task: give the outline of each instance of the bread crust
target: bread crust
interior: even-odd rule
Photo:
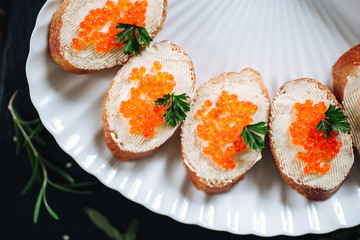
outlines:
[[[117,144],[114,140],[111,135],[111,130],[109,126],[108,117],[106,109],[106,104],[110,99],[109,92],[113,85],[115,81],[112,81],[103,101],[102,114],[102,121],[106,143],[109,149],[114,156],[121,161],[129,161],[141,158],[143,158],[152,154],[162,146],[159,146],[148,151],[140,152],[136,152],[128,151],[123,148]],[[190,56],[182,49],[176,45],[170,42],[170,45],[172,50],[184,55],[189,59],[188,64],[191,67],[189,68],[192,73],[193,78],[192,79],[192,89],[189,95],[193,95],[192,94],[195,88],[196,79],[193,62],[191,60]],[[158,42],[153,45],[158,44]],[[172,136],[172,135],[168,137],[170,138]],[[166,41],[162,41],[161,43]]]
[[[71,0],[64,0],[58,8],[54,14],[51,21],[50,26],[48,37],[48,47],[50,56],[51,56],[56,63],[66,71],[74,73],[86,73],[81,71],[81,70],[76,68],[67,61],[63,56],[61,51],[60,50],[60,31],[62,27],[63,24],[62,17],[66,10],[66,9],[71,2]]]
[[[250,68],[246,68],[239,72],[241,73],[246,71],[250,71],[254,74],[258,76],[259,77],[255,79],[259,86],[260,86],[262,93],[269,101],[270,103],[270,99],[268,91],[264,84],[264,83],[260,74],[260,73]],[[268,124],[268,121],[267,122]]]
[[[63,23],[63,19],[62,18],[65,13],[68,6],[74,0],[64,0],[58,8],[54,14],[51,21],[50,26],[48,37],[48,47],[49,53],[53,60],[64,70],[71,73],[76,74],[83,74],[111,68],[118,65],[115,65],[110,67],[106,67],[99,69],[87,69],[79,68],[70,63],[64,56],[64,54],[60,47],[60,34]],[[155,32],[149,35],[154,39],[159,32],[163,27],[164,22],[167,14],[166,12],[167,4],[167,0],[163,0],[163,11],[160,25],[158,27]],[[125,58],[120,60],[120,65],[125,64],[131,56],[135,55],[135,52],[129,55],[125,55]],[[142,44],[142,50],[146,47]]]
[[[333,85],[334,93],[338,100],[342,103],[344,99],[344,90],[348,80],[347,79],[348,76],[354,74],[355,71],[359,68],[360,64],[360,44],[358,44],[350,49],[342,55],[334,65],[332,70],[333,80]]]
[[[183,162],[183,164],[188,175],[196,188],[208,194],[216,194],[229,191],[230,189],[244,179],[244,175],[250,170],[252,164],[241,174],[235,178],[230,182],[225,183],[213,184],[209,185],[209,182],[204,178],[200,177],[194,169],[186,155],[183,144],[181,144],[181,151]],[[217,84],[221,81],[223,74],[230,78],[240,74],[235,72],[229,72],[227,73],[223,73],[216,77],[215,77],[204,83],[198,88],[190,102],[191,107],[197,100],[197,97],[199,93],[199,89],[201,89],[204,85],[211,84]],[[250,71],[259,77],[256,80],[263,94],[268,100],[270,103],[269,95],[268,91],[263,82],[260,74],[256,71],[250,68],[246,68],[239,72],[241,73],[246,71]],[[183,139],[184,135],[183,132],[183,128],[181,128],[181,138]],[[268,125],[269,119],[266,120]],[[254,159],[255,161],[258,156]]]
[[[104,109],[105,109],[105,104],[109,101],[109,97],[108,93],[107,93],[104,100],[102,114],[102,122],[104,131],[105,139],[107,146],[113,155],[118,159],[125,162],[126,161],[134,160],[136,159],[145,157],[150,155],[155,152],[158,148],[155,148],[145,152],[133,152],[120,148],[120,147],[113,139],[111,135],[111,131],[109,127],[109,124],[107,120],[108,117]]]
[[[275,148],[273,140],[274,137],[272,133],[272,126],[273,112],[271,109],[270,113],[269,136],[270,147],[274,161],[279,173],[283,180],[299,193],[307,198],[307,199],[317,201],[322,201],[327,199],[337,192],[337,191],[343,183],[343,181],[335,187],[331,189],[327,190],[322,189],[318,188],[313,188],[305,184],[297,184],[294,180],[284,173],[280,165],[280,161],[277,155],[276,156]],[[341,104],[337,101],[335,95],[325,86],[319,82],[313,79],[307,78],[298,79],[291,81],[287,82],[280,87],[273,100],[273,105],[279,95],[282,94],[283,90],[288,83],[293,82],[297,82],[304,81],[311,82],[317,84],[318,88],[326,91],[328,99],[334,99],[336,103],[337,107],[342,108]],[[346,175],[346,176],[350,173],[350,169]],[[346,133],[349,134],[351,133]]]
[[[243,174],[232,180],[230,183],[224,184],[211,185],[211,186],[207,183],[206,179],[199,177],[196,172],[190,169],[189,165],[184,162],[183,160],[183,164],[188,175],[196,188],[208,194],[216,194],[229,191],[229,190],[239,182],[244,179],[244,177],[245,173],[249,171],[250,168]],[[185,159],[185,156],[183,150],[182,153],[182,158]]]

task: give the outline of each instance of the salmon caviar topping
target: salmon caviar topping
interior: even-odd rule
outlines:
[[[326,104],[322,101],[315,105],[312,100],[306,100],[304,104],[300,103],[295,103],[294,107],[296,120],[291,124],[289,129],[292,143],[295,145],[299,145],[303,147],[305,151],[297,153],[296,157],[307,165],[303,169],[304,174],[315,173],[325,174],[330,170],[331,161],[339,152],[343,144],[335,139],[336,133],[332,132],[329,138],[325,137],[322,131],[318,131],[316,125],[325,118],[325,113],[327,110]]]
[[[75,38],[75,39],[72,40],[72,46],[74,50],[81,50],[82,48],[82,44],[81,46],[80,40]]]
[[[145,15],[148,4],[147,0],[132,2],[129,0],[120,0],[116,3],[113,1],[107,1],[104,7],[91,10],[89,12],[79,26],[80,28],[78,38],[74,38],[72,41],[72,46],[75,51],[83,50],[84,45],[95,45],[96,51],[104,52],[105,53],[114,47],[122,47],[121,43],[116,43],[116,35],[122,31],[116,29],[118,23],[134,25],[141,27],[145,27]]]
[[[236,165],[234,159],[236,152],[240,152],[246,149],[247,147],[244,142],[243,138],[239,137],[245,127],[252,123],[253,119],[249,116],[256,112],[258,108],[257,106],[250,102],[243,101],[239,101],[237,94],[230,94],[226,91],[222,91],[215,106],[211,108],[213,104],[210,100],[205,101],[203,108],[197,111],[196,115],[200,118],[201,122],[197,127],[197,136],[203,140],[208,142],[207,146],[202,148],[204,154],[209,155],[214,162],[226,169],[234,169]]]
[[[155,137],[155,128],[164,121],[163,116],[168,107],[157,106],[153,103],[156,99],[164,95],[172,92],[176,84],[174,80],[174,76],[166,72],[159,72],[162,68],[161,64],[157,60],[153,64],[153,71],[155,74],[146,73],[146,67],[133,68],[131,73],[129,75],[129,80],[138,82],[137,86],[130,89],[130,99],[121,102],[119,111],[125,118],[129,118],[129,124],[130,126],[129,133],[134,134],[141,134],[146,138]]]

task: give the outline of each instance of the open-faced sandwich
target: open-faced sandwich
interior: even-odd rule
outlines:
[[[101,70],[123,64],[129,59],[129,56],[139,52],[144,45],[148,46],[150,42],[162,28],[166,15],[167,0],[143,0],[139,1],[125,0],[64,0],[59,7],[53,16],[48,37],[49,51],[51,56],[57,64],[65,70],[72,73],[84,73]]]
[[[349,122],[351,127],[352,138],[354,146],[360,151],[360,43],[349,50],[340,57],[333,67],[333,83],[334,93],[340,102],[343,104],[345,112],[349,118]]]
[[[195,87],[195,75],[192,61],[188,55],[179,47],[167,41],[163,41],[145,49],[139,54],[131,58],[118,72],[114,78],[107,92],[103,106],[102,115],[104,132],[107,145],[115,157],[123,161],[144,157],[152,153],[168,139],[172,136],[180,122],[185,119],[186,113],[189,109],[187,98],[193,95]]]
[[[190,103],[191,109],[182,125],[181,138],[182,154],[184,165],[189,176],[196,187],[206,193],[218,193],[227,191],[242,179],[243,175],[261,158],[261,151],[264,146],[264,137],[267,132],[267,126],[270,103],[268,92],[259,73],[251,69],[245,69],[238,73],[224,73],[200,85]]]
[[[274,98],[270,115],[269,134],[270,145],[275,162],[280,174],[284,181],[301,194],[311,200],[326,200],[337,191],[349,173],[354,161],[349,125],[343,112],[341,106],[328,88],[313,79],[304,78],[285,83],[279,90]]]

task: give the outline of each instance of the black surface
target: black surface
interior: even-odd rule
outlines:
[[[15,144],[12,139],[14,134],[11,117],[7,109],[8,100],[17,89],[22,89],[15,102],[15,106],[25,119],[29,120],[37,117],[36,111],[32,105],[29,97],[28,88],[25,72],[25,63],[27,58],[30,35],[35,24],[36,17],[45,0],[2,0],[0,5],[5,14],[1,13],[1,24],[4,28],[0,27],[3,50],[0,84],[0,134],[1,170],[0,179],[2,192],[0,203],[1,208],[0,217],[0,239],[62,239],[65,234],[71,239],[108,239],[104,233],[92,224],[83,211],[86,206],[95,208],[107,216],[112,223],[121,230],[125,230],[132,219],[138,219],[139,223],[138,239],[264,239],[251,235],[243,236],[233,235],[229,233],[213,231],[192,225],[181,224],[168,217],[159,215],[152,212],[144,207],[132,202],[116,192],[104,186],[93,177],[78,166],[75,161],[60,149],[50,134],[44,131],[45,137],[48,143],[47,147],[41,149],[43,155],[59,166],[64,168],[74,176],[77,181],[93,181],[97,183],[96,187],[91,187],[92,194],[84,196],[66,193],[49,188],[47,192],[48,202],[60,217],[59,221],[53,220],[42,206],[39,221],[35,226],[32,221],[33,213],[36,199],[39,189],[38,184],[26,196],[20,196],[21,191],[31,174],[30,166],[25,152],[19,156],[15,156]],[[318,235],[308,235],[295,238],[281,236],[270,239],[316,239]],[[66,168],[66,163],[72,163],[72,167]]]

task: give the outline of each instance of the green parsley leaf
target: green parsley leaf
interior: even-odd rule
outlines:
[[[258,123],[249,125],[245,127],[244,128],[239,138],[243,137],[245,144],[255,151],[259,152],[265,147],[263,138],[258,135],[257,133],[264,135],[269,131],[266,125],[266,122],[260,122]]]
[[[186,102],[186,101],[188,97],[185,93],[178,95],[176,95],[173,93],[169,94],[167,94],[162,97],[163,98],[159,98],[155,101],[155,105],[164,106],[164,107],[168,107],[163,116],[163,119],[166,120],[167,124],[173,127],[177,126],[181,121],[186,119],[186,112],[190,111],[190,106],[188,102]]]
[[[152,40],[152,39],[149,35],[146,29],[147,28],[140,27],[142,28],[136,28],[136,32],[138,37],[139,42],[143,42],[146,46],[150,46],[149,45]]]
[[[328,140],[331,135],[331,134],[330,130],[338,134],[339,132],[340,131],[344,133],[348,132],[352,129],[350,129],[350,124],[346,121],[348,117],[342,112],[342,109],[336,106],[331,104],[325,113],[325,118],[318,123],[316,127],[319,132],[322,130],[324,135]]]
[[[152,39],[147,32],[146,28],[134,25],[119,23],[118,22],[117,30],[122,30],[120,33],[116,35],[116,41],[117,43],[121,43],[124,47],[124,52],[127,54],[131,54],[135,51],[137,53],[139,53],[141,49],[141,43],[142,43],[148,47]]]

